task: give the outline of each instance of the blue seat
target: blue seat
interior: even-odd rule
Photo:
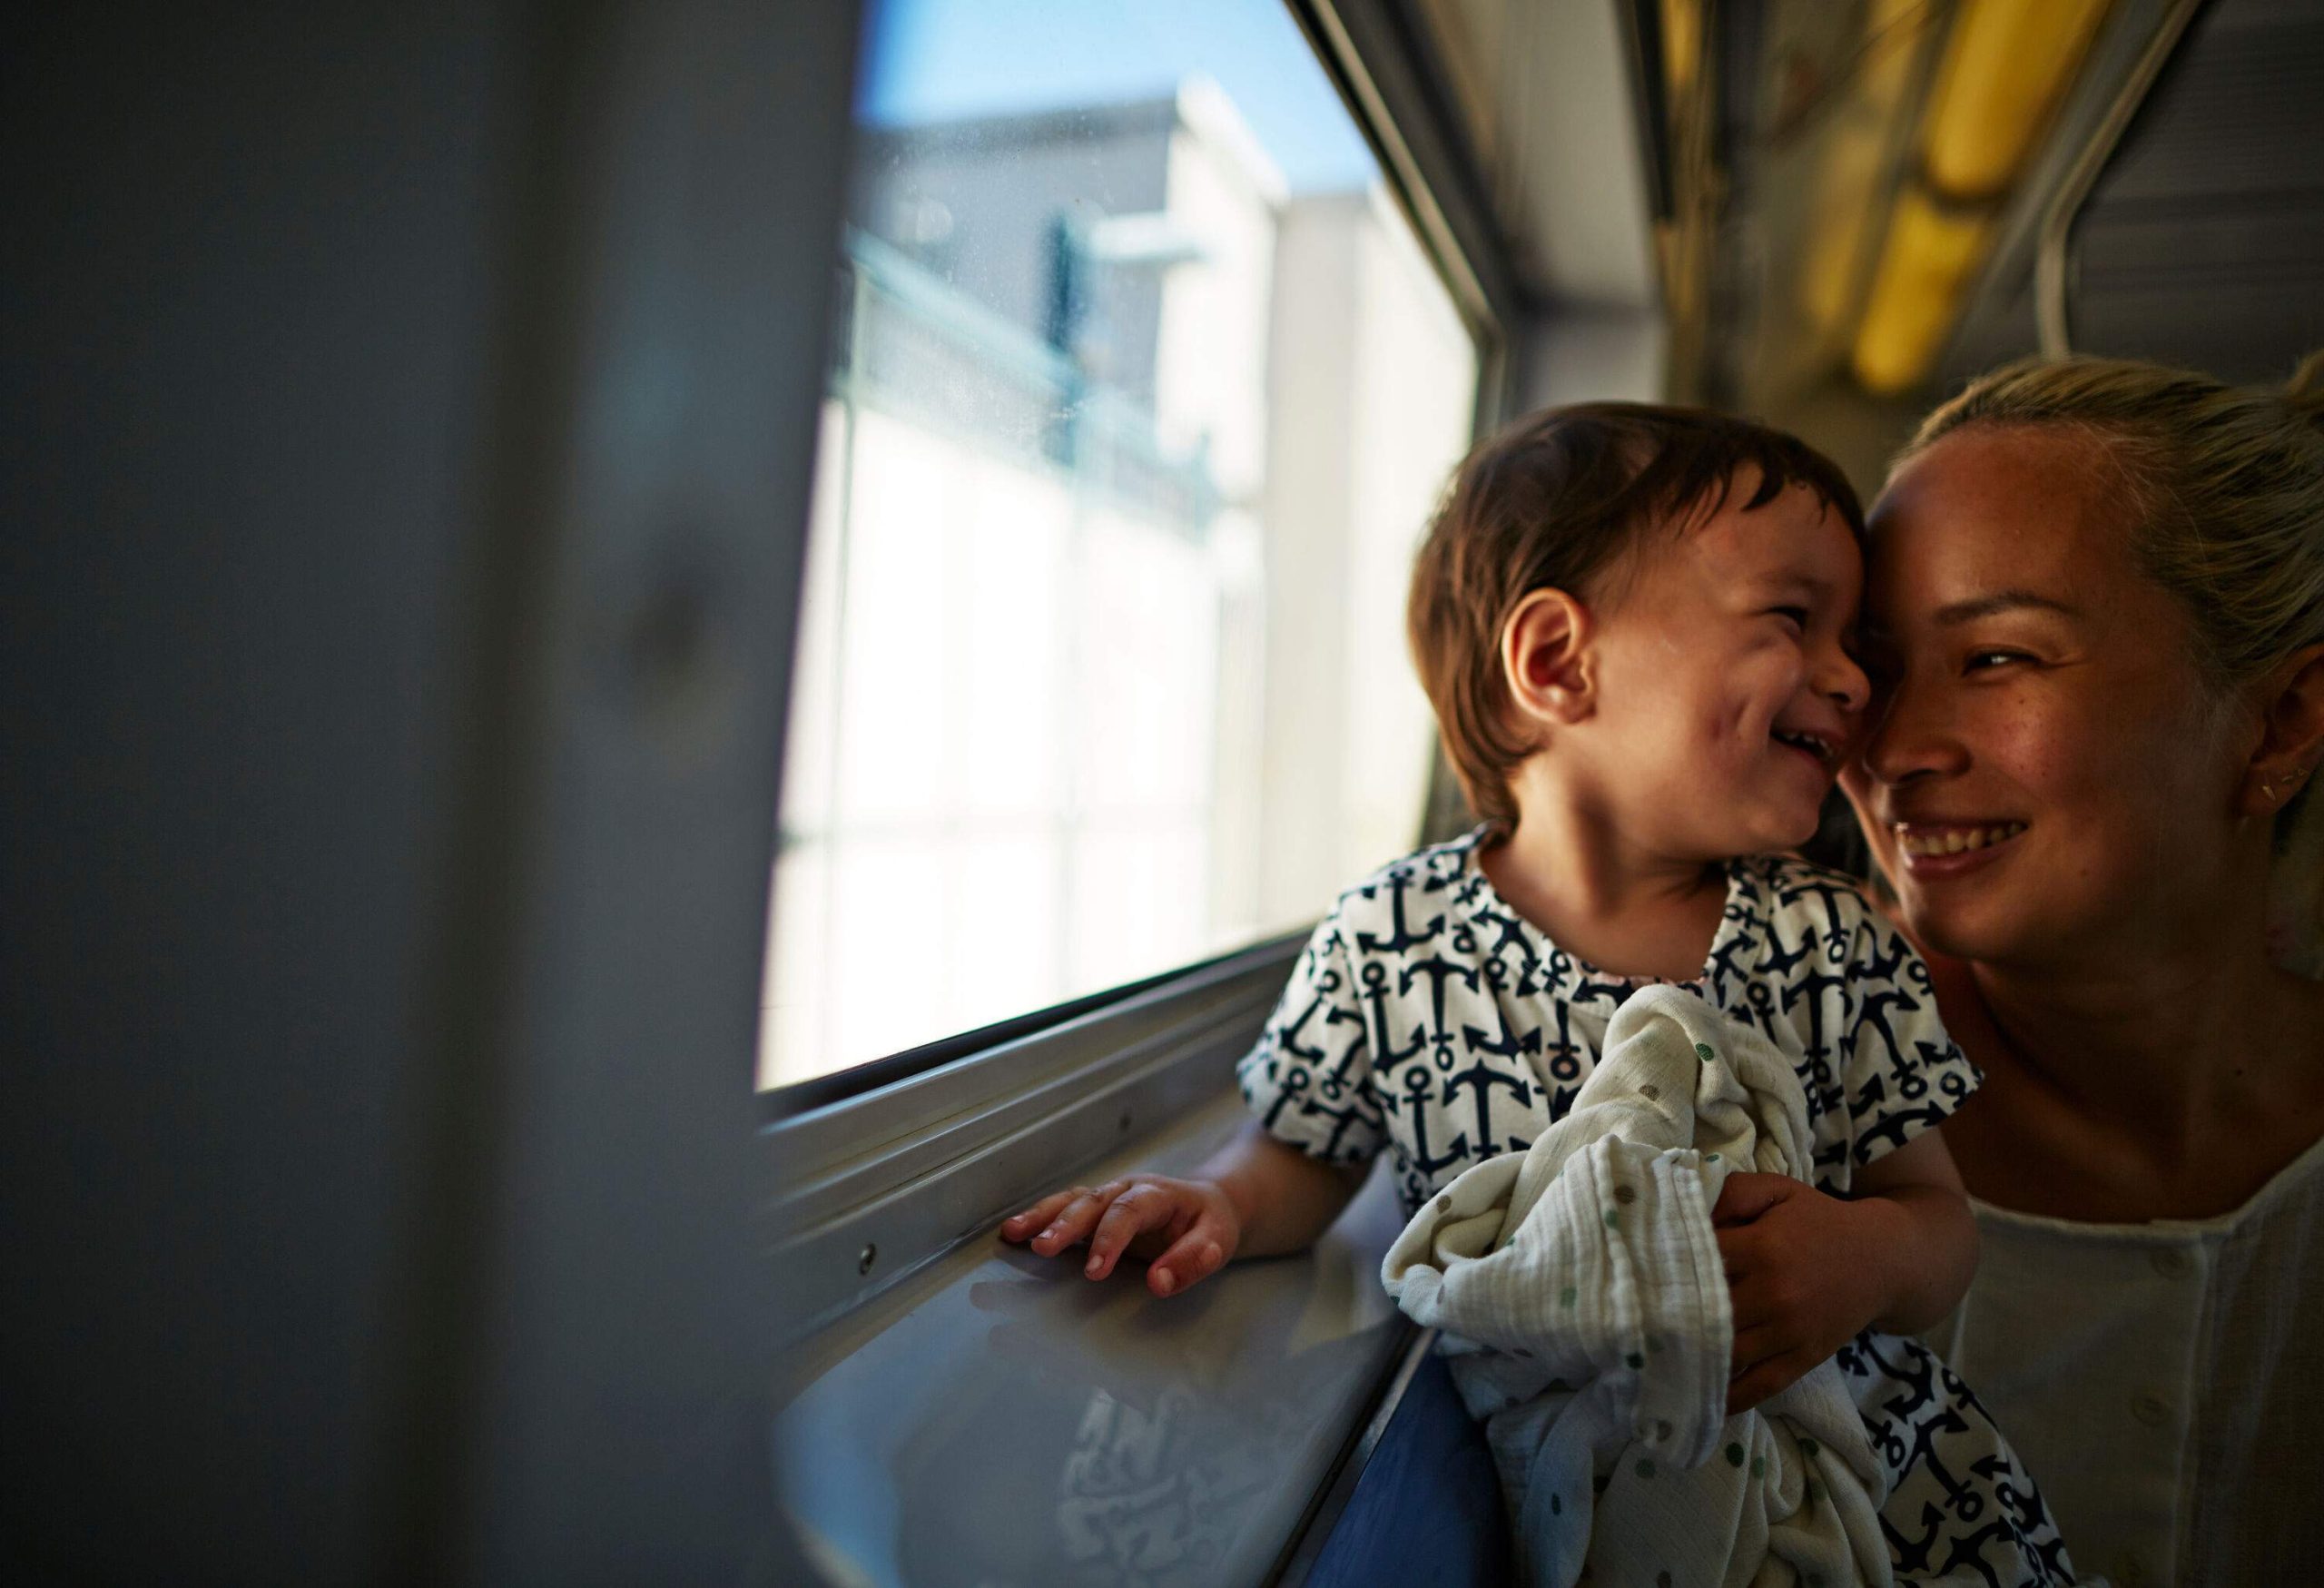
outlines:
[[[1311,1588],[1366,1588],[1384,1583],[1503,1588],[1514,1571],[1509,1528],[1495,1472],[1482,1432],[1467,1415],[1443,1359],[1432,1350],[1419,1365],[1306,1580]]]

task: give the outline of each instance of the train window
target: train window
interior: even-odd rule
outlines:
[[[1410,550],[1471,427],[1478,345],[1383,183],[1366,143],[1280,0],[890,0],[871,6],[834,348],[822,431],[773,898],[759,1084],[777,1087],[1154,974],[1314,919],[1344,882],[1410,846],[1419,827],[1432,729],[1399,639]]]

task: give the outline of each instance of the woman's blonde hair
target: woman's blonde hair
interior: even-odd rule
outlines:
[[[2306,647],[2324,642],[2324,349],[2308,356],[2284,389],[2232,386],[2204,375],[2138,361],[2083,357],[2017,362],[1987,374],[1929,415],[1898,459],[1900,463],[1955,430],[1978,425],[2066,427],[2091,436],[2115,464],[2129,512],[2132,552],[2143,572],[2177,597],[2191,623],[2198,666],[2221,692],[2260,678]],[[2277,816],[2276,841],[2294,866],[2324,843],[2307,813],[2324,809],[2306,787]],[[2301,929],[2312,941],[2324,928],[2324,875],[2302,883]]]

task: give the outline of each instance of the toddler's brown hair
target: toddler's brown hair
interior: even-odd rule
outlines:
[[[1812,491],[1863,539],[1863,510],[1839,467],[1794,437],[1745,419],[1702,409],[1625,402],[1598,402],[1543,409],[1515,421],[1477,446],[1457,470],[1415,559],[1407,610],[1408,636],[1414,665],[1435,713],[1445,752],[1477,817],[1504,833],[1517,824],[1509,775],[1533,748],[1512,715],[1499,654],[1501,629],[1518,603],[1534,589],[1555,587],[1598,605],[1619,603],[1623,575],[1654,535],[1677,536],[1720,511],[1747,470],[1757,475],[1744,509],[1760,508],[1796,483]]]

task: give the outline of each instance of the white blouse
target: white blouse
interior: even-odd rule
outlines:
[[[1974,1389],[2036,1478],[2079,1573],[2102,1573],[2124,1587],[2324,1582],[2324,1140],[2319,1140],[2238,1210],[2215,1218],[2102,1226],[2031,1215],[1973,1202],[1983,1241],[1980,1269],[1963,1304],[1928,1338]]]

